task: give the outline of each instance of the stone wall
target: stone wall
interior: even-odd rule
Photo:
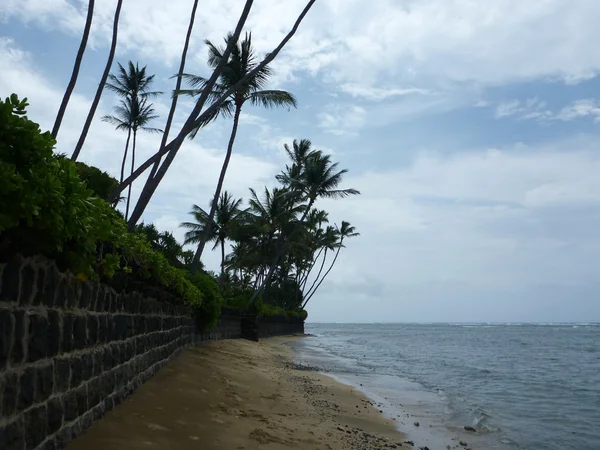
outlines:
[[[194,322],[185,308],[143,297],[139,294],[120,294],[100,283],[78,281],[72,275],[59,273],[54,264],[40,258],[16,260],[0,266],[0,423],[0,449],[59,449],[130,394],[176,354],[194,342]]]
[[[149,293],[120,293],[102,283],[78,281],[71,273],[61,273],[51,261],[40,257],[30,258],[17,258],[0,266],[0,450],[59,449],[122,401],[184,348],[203,341],[222,339],[245,338],[255,340],[259,337],[303,333],[303,324],[271,318],[268,322],[259,322],[255,316],[242,315],[233,311],[224,311],[216,327],[209,332],[199,333],[186,307],[158,301]],[[163,298],[170,298],[167,293],[155,293]]]
[[[262,319],[257,322],[257,332],[258,338],[262,338],[274,336],[280,336],[296,334],[304,334],[304,322],[299,319],[288,319],[275,317],[268,319]]]

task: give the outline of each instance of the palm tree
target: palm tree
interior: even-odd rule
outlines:
[[[79,139],[77,143],[71,158],[73,161],[77,160],[87,136],[90,127],[100,100],[113,61],[117,43],[118,35],[118,24],[123,0],[117,0],[117,5],[115,11],[113,22],[113,29],[112,40],[106,65],[91,106]]]
[[[330,266],[323,276],[323,277],[312,291],[307,292],[306,297],[302,306],[302,310],[303,309],[319,287],[331,270],[336,262],[340,251],[344,247],[343,243],[345,238],[355,237],[360,235],[352,225],[348,222],[342,221],[340,229],[337,231],[340,237],[340,241],[337,245],[337,251],[335,256]]]
[[[133,136],[131,167],[131,173],[133,173],[135,166],[135,154],[137,135],[139,130],[159,133],[163,131],[156,128],[148,127],[149,122],[158,117],[154,112],[153,104],[148,104],[146,98],[128,97],[121,101],[121,105],[115,108],[115,115],[106,115],[101,119],[114,125],[119,130],[128,130],[128,136],[126,144],[125,153],[121,171],[121,177],[123,177],[124,168],[129,142],[129,136]],[[126,207],[125,220],[127,220],[130,205],[131,193],[131,185],[129,185]]]
[[[253,295],[250,301],[252,303],[268,285],[280,259],[286,251],[292,239],[301,229],[316,200],[320,198],[338,199],[361,194],[357,189],[338,189],[347,170],[337,170],[338,163],[331,163],[331,156],[318,151],[309,153],[303,162],[302,170],[297,171],[292,167],[276,177],[292,194],[294,198],[304,202],[304,212],[293,230],[283,242],[279,250],[270,265],[269,271],[261,287]]]
[[[263,89],[272,75],[272,70],[266,64],[252,76],[240,84],[220,106],[217,110],[196,128],[195,133],[202,126],[219,116],[233,117],[233,124],[225,158],[213,198],[219,198],[230,159],[238,127],[242,107],[247,101],[252,105],[267,108],[290,106],[296,107],[297,103],[295,97],[289,92],[278,90],[267,90]],[[258,68],[259,64],[251,44],[251,34],[247,33],[244,40],[232,46],[231,54],[227,63],[210,93],[210,98],[214,101],[245,78],[249,73]],[[208,80],[204,77],[187,74],[183,75],[195,89],[178,91],[176,95],[183,94],[195,96],[201,95],[207,87]],[[220,48],[207,40],[209,51],[208,65],[215,70],[220,62],[227,47],[234,38],[230,33],[225,39],[226,48]],[[200,260],[206,242],[209,236],[208,227],[205,231],[206,236],[200,240],[192,267]],[[212,223],[216,206],[214,202],[208,216],[208,224]]]
[[[79,48],[76,57],[72,73],[56,117],[52,132],[52,138],[56,140],[59,129],[65,114],[67,106],[75,86],[83,57],[87,44],[87,42],[92,24],[95,0],[89,0],[86,21]]]
[[[220,245],[221,251],[221,282],[224,278],[226,257],[225,252],[225,244],[233,235],[238,218],[245,212],[240,209],[242,203],[242,199],[236,199],[225,190],[220,197],[216,209],[216,213],[214,221],[210,227],[207,225],[211,223],[209,215],[202,208],[197,205],[193,205],[192,210],[190,214],[194,216],[196,222],[184,222],[180,226],[191,230],[186,232],[184,244],[196,244],[202,240],[207,229],[209,229],[209,241],[215,241],[214,249]]]
[[[119,70],[117,75],[111,73],[108,78],[110,81],[106,84],[105,88],[114,92],[119,96],[126,99],[143,99],[156,97],[163,93],[158,91],[149,91],[156,75],[146,75],[146,66],[140,69],[137,63],[134,65],[132,61],[129,61],[127,71],[119,62],[118,65]],[[128,133],[121,168],[120,179],[119,183],[123,182],[128,151],[132,130],[133,121],[124,121],[118,120],[114,121],[110,116],[104,116],[102,120],[115,124],[117,130],[127,130]],[[123,101],[121,106],[117,108],[119,115],[124,118],[131,114],[126,111],[129,107],[128,104],[123,105]],[[132,117],[127,118],[132,119]]]

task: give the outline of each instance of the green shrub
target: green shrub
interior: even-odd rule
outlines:
[[[118,180],[107,173],[95,167],[87,165],[81,162],[75,162],[77,167],[80,179],[84,181],[88,187],[88,188],[92,190],[96,196],[102,199],[107,199],[118,185]]]
[[[200,329],[205,330],[210,330],[215,326],[220,315],[222,306],[224,305],[224,301],[217,283],[210,275],[200,272],[188,275],[191,282],[202,294],[203,298],[202,304],[196,309],[196,313]]]
[[[4,102],[0,101],[0,248],[3,254],[20,253],[30,254],[41,253],[65,265],[80,278],[111,278],[120,270],[131,273],[136,277],[152,281],[181,298],[190,306],[197,308],[202,304],[203,293],[188,280],[184,271],[172,267],[162,254],[152,249],[150,243],[138,234],[128,233],[126,224],[120,215],[97,195],[104,194],[110,184],[106,174],[83,165],[77,165],[63,156],[53,154],[55,142],[48,132],[42,133],[38,124],[28,119],[26,115],[27,100],[20,101],[14,94]],[[81,171],[96,192],[97,196],[80,177]]]

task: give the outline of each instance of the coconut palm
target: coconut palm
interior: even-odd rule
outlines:
[[[124,99],[144,99],[156,97],[163,93],[158,91],[151,91],[151,86],[156,75],[146,75],[146,65],[140,69],[137,63],[134,65],[132,61],[129,61],[127,70],[118,62],[118,73],[109,75],[105,88],[115,93]],[[108,119],[108,121],[117,125],[116,128],[120,130],[126,130],[128,133],[121,168],[120,179],[119,183],[123,182],[128,151],[131,135],[133,130],[130,122],[114,122]],[[126,117],[127,113],[121,109],[120,114],[122,117]],[[103,121],[107,118],[112,116],[104,116]],[[126,103],[125,110],[130,105]],[[123,103],[120,108],[123,108]]]
[[[317,151],[312,151],[304,160],[302,169],[296,174],[294,170],[288,170],[279,175],[277,179],[283,184],[289,192],[293,193],[294,200],[302,200],[304,212],[292,231],[283,242],[270,265],[269,271],[261,288],[256,291],[251,298],[251,303],[255,300],[269,283],[271,279],[279,261],[289,246],[290,242],[300,230],[312,208],[318,198],[338,199],[361,194],[357,189],[338,189],[347,170],[338,170],[338,163],[332,163],[330,155]]]
[[[341,227],[336,231],[340,238],[339,243],[336,244],[337,248],[336,254],[330,266],[323,276],[322,278],[312,291],[307,292],[302,307],[303,309],[327,276],[330,272],[335,264],[339,255],[340,250],[344,247],[343,243],[346,238],[356,237],[360,235],[352,225],[348,222],[342,220]]]
[[[117,0],[117,3],[113,20],[113,31],[111,45],[106,65],[100,81],[94,98],[80,136],[73,153],[71,157],[73,161],[77,160],[85,141],[101,97],[107,79],[112,65],[117,44],[119,19],[122,6],[123,0]]]
[[[209,214],[203,209],[197,205],[193,205],[192,210],[190,214],[194,216],[196,222],[184,222],[179,226],[191,230],[185,233],[185,244],[196,244],[202,240],[207,229],[209,229],[209,241],[215,241],[214,249],[220,245],[221,251],[221,280],[223,280],[225,275],[225,242],[232,238],[236,222],[243,212],[240,208],[243,199],[236,199],[225,190],[221,195],[216,206],[216,215],[211,227],[208,226],[211,222]]]
[[[296,107],[296,99],[291,93],[280,90],[268,90],[264,89],[272,75],[272,70],[266,65],[245,81],[221,104],[219,108],[196,128],[196,133],[201,126],[220,116],[233,117],[233,124],[225,158],[213,198],[219,198],[230,159],[239,123],[242,106],[247,102],[255,106],[261,106],[265,108],[284,107]],[[242,81],[251,72],[260,66],[252,47],[251,34],[247,33],[242,41],[233,46],[228,62],[219,77],[219,81],[215,84],[210,93],[210,99],[215,100]],[[193,89],[178,91],[176,95],[185,94],[195,96],[201,95],[207,87],[208,80],[200,76],[185,74],[184,78],[192,85]],[[225,48],[219,47],[207,40],[209,51],[208,64],[212,69],[216,69],[222,58],[226,47],[234,39],[230,33],[225,39]],[[195,256],[194,263],[199,261],[209,236],[209,229],[206,228],[206,237],[200,240]],[[208,216],[210,225],[214,217],[216,205],[214,202]]]
[[[138,131],[145,131],[153,133],[160,133],[162,130],[148,126],[149,122],[158,117],[155,112],[152,104],[147,102],[147,98],[133,97],[129,96],[121,101],[120,105],[116,107],[114,115],[107,115],[102,118],[103,121],[113,124],[117,130],[128,130],[128,135],[121,172],[121,177],[123,178],[124,169],[129,141],[129,136],[133,137],[131,157],[131,173],[133,173],[135,166],[135,153]],[[131,197],[131,184],[128,188],[128,193],[126,206],[125,219],[128,217]]]
[[[82,37],[75,61],[72,73],[56,117],[52,132],[52,138],[56,140],[59,129],[65,114],[68,103],[75,87],[84,53],[87,45],[87,42],[92,24],[95,0],[89,0],[86,20]]]

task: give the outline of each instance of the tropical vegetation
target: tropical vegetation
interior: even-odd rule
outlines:
[[[84,32],[72,75],[51,134],[27,117],[27,101],[14,94],[0,102],[0,254],[6,257],[15,254],[45,254],[82,279],[98,279],[124,290],[156,287],[171,294],[167,300],[182,302],[194,309],[203,327],[214,325],[223,307],[261,314],[306,318],[305,308],[338,261],[340,250],[358,233],[349,222],[331,223],[328,212],[319,208],[322,199],[337,200],[360,194],[357,190],[341,186],[346,172],[325,152],[313,148],[309,139],[299,139],[283,146],[290,160],[268,186],[249,187],[247,199],[237,198],[227,190],[226,175],[244,105],[268,108],[298,106],[295,96],[287,91],[267,89],[272,72],[269,65],[296,32],[315,0],[310,0],[282,42],[261,60],[254,51],[250,32],[239,40],[254,1],[246,0],[235,30],[227,35],[221,47],[207,40],[209,76],[185,73],[186,59],[198,3],[194,0],[168,117],[163,130],[150,125],[159,119],[150,100],[162,93],[152,90],[154,75],[131,61],[110,73],[115,52],[122,0],[118,0],[113,20],[113,35],[106,65],[79,140],[71,157],[54,152],[55,139],[76,81],[92,22],[94,2],[90,0]],[[180,224],[184,242],[179,242],[172,231],[160,231],[154,224],[141,222],[142,215],[186,138],[195,138],[209,122],[225,117],[233,121],[214,195],[209,199],[200,199],[190,208],[190,219]],[[98,168],[77,161],[102,94],[106,89],[116,94],[118,102],[113,113],[101,118],[126,134],[118,179]],[[138,131],[163,132],[159,151],[136,167],[136,144]],[[193,100],[192,110],[174,137],[169,137],[180,95],[189,95]],[[205,269],[201,256],[207,241],[221,254],[218,273]],[[132,203],[131,184],[150,168],[149,175],[136,202]],[[118,206],[127,189],[124,213]],[[181,89],[185,80],[190,88]]]

